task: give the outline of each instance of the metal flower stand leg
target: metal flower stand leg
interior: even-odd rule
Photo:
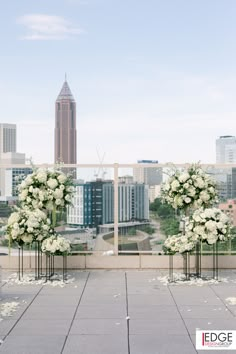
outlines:
[[[218,279],[218,243],[217,241],[214,245],[213,243],[213,279],[219,280]]]
[[[169,282],[173,282],[174,281],[173,276],[173,255],[170,254],[169,257],[169,280],[168,278]]]
[[[53,280],[51,279],[54,274],[54,255],[48,254],[46,254],[46,283],[49,280]]]
[[[63,255],[63,267],[62,271],[63,275],[63,281],[64,283],[67,279],[67,255]]]
[[[197,278],[201,278],[202,274],[201,276],[201,250],[202,246],[200,241],[199,240],[196,244],[195,249],[195,264],[196,274],[195,274]]]
[[[43,257],[41,249],[41,243],[40,241],[36,241],[35,244],[35,280],[41,279],[44,276],[42,272],[42,257]]]
[[[190,254],[189,252],[185,252],[183,255],[183,272],[185,276],[185,280],[189,280],[190,278]]]
[[[20,281],[22,277],[23,279],[23,245],[21,245],[20,247],[19,245],[18,252],[18,278]]]
[[[49,279],[51,281],[55,280],[59,280],[59,278],[57,277],[52,279],[52,278],[55,274],[55,256],[50,254],[47,254],[46,257],[46,283]],[[62,277],[64,283],[67,279],[67,255],[62,255]]]

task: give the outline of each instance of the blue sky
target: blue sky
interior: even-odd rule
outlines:
[[[1,26],[0,36],[1,52],[0,56],[1,78],[0,83],[1,123],[16,123],[18,132],[18,152],[24,152],[36,162],[53,162],[54,136],[54,103],[63,83],[66,71],[69,85],[77,103],[78,163],[98,163],[97,151],[105,155],[104,162],[134,163],[139,159],[156,159],[162,162],[215,162],[215,139],[221,135],[236,135],[236,1],[232,0],[42,0],[10,0],[1,4],[0,22]]]

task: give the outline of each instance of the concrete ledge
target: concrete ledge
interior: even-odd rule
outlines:
[[[151,255],[118,256],[112,255],[113,256],[90,255],[75,255],[67,257],[68,269],[169,269],[169,256]],[[218,258],[219,269],[236,269],[236,255],[228,255],[222,256],[221,254]],[[18,269],[18,256],[13,255],[9,256],[0,256],[0,266],[4,269]],[[29,270],[34,269],[35,265],[35,260],[33,255],[25,255],[23,261],[24,269]],[[202,269],[211,269],[213,264],[212,256],[202,256]],[[183,269],[183,259],[181,255],[176,255],[173,257],[174,269]],[[55,260],[55,268],[62,268],[62,257],[56,255]],[[195,256],[190,256],[190,267],[194,269],[195,261]],[[43,267],[45,267],[45,257],[43,257]]]

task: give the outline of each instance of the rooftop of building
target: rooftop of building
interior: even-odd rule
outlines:
[[[1,298],[0,353],[49,354],[139,354],[174,353],[189,354],[197,352],[195,345],[196,329],[209,330],[234,330],[236,325],[236,274],[235,270],[221,271],[220,276],[221,281],[189,282],[165,283],[167,271],[155,270],[142,271],[138,270],[93,270],[70,272],[68,283],[64,286],[61,282],[55,283],[44,283],[26,281],[22,284],[17,284],[15,275],[3,272],[0,292]],[[8,318],[7,313],[13,315]]]

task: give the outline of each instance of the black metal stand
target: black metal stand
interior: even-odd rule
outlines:
[[[199,241],[196,243],[195,250],[195,267],[196,271],[195,275],[197,278],[201,278],[201,241]]]
[[[49,279],[51,281],[55,280],[59,280],[59,278],[52,278],[56,275],[55,272],[55,256],[51,254],[46,254],[46,283]],[[67,279],[67,255],[61,255],[62,257],[62,279],[64,283]]]
[[[63,282],[67,280],[67,255],[63,255]]]
[[[23,245],[19,246],[17,247],[19,247],[18,250],[18,278],[20,281],[22,277],[23,279]]]
[[[174,281],[173,276],[173,255],[169,255],[169,282],[173,282]]]
[[[35,280],[38,280],[45,276],[42,271],[42,261],[43,255],[41,249],[41,242],[39,241],[35,241]]]
[[[51,280],[52,276],[54,276],[55,272],[54,271],[54,255],[48,254],[46,254],[46,281]]]
[[[213,255],[213,279],[219,280],[218,279],[218,242],[216,242],[213,246],[213,253],[212,251]]]
[[[182,256],[183,256],[183,272],[185,276],[185,280],[189,280],[190,278],[190,253],[188,252],[184,252]]]

